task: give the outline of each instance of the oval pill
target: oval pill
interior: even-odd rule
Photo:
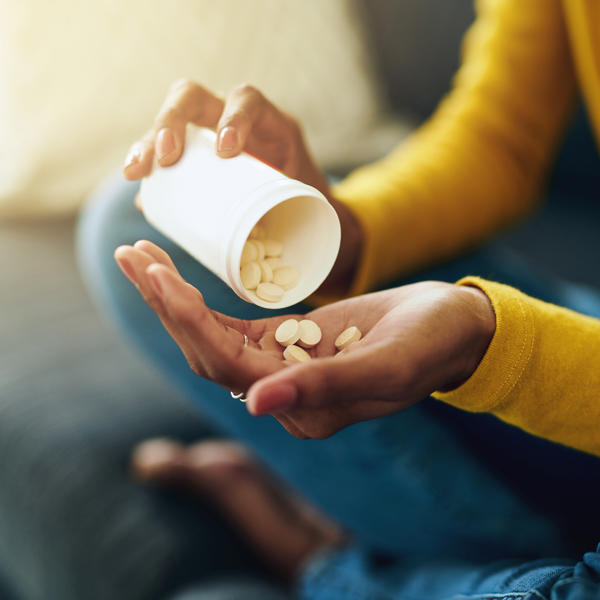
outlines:
[[[271,282],[273,279],[273,271],[269,264],[264,259],[258,263],[261,271],[261,282]]]
[[[246,263],[241,269],[240,272],[240,277],[243,285],[245,289],[252,290],[256,289],[261,281],[261,269],[258,263],[254,261]]]
[[[263,239],[262,242],[264,246],[265,250],[265,256],[270,257],[278,257],[282,254],[283,250],[283,244],[277,240],[269,239]]]
[[[265,249],[264,245],[262,241],[257,239],[253,239],[252,242],[256,247],[258,252],[256,261],[262,261],[265,257]]]
[[[275,334],[275,338],[278,343],[284,346],[288,346],[296,343],[300,336],[300,331],[299,322],[294,319],[289,319],[282,322],[277,328]]]
[[[283,355],[285,359],[291,362],[303,362],[311,360],[311,356],[303,349],[297,346],[293,345],[289,345],[284,349]]]
[[[342,332],[336,339],[334,343],[336,348],[339,350],[342,350],[347,347],[351,344],[361,339],[362,335],[359,329],[355,326],[351,326]]]
[[[257,260],[258,256],[258,249],[255,244],[253,240],[248,240],[244,245],[241,255],[240,262],[240,266],[243,266],[249,262]]]
[[[281,258],[279,257],[267,257],[266,259],[265,257],[265,262],[270,266],[273,271],[280,267],[282,264]]]
[[[281,266],[274,271],[273,276],[273,283],[274,283],[280,286],[285,290],[291,289],[297,285],[299,277],[298,273],[294,267],[288,266]]]
[[[259,298],[268,302],[277,302],[281,300],[284,293],[284,289],[278,285],[268,282],[266,283],[260,283],[256,289],[256,293]]]
[[[321,341],[322,333],[318,324],[311,320],[306,319],[299,321],[299,335],[298,344],[305,348],[311,348],[317,345]]]

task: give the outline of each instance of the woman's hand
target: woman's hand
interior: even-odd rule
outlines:
[[[347,287],[357,263],[362,241],[362,233],[355,217],[346,206],[331,197],[326,177],[316,165],[307,148],[301,128],[297,121],[269,101],[260,91],[249,85],[241,85],[235,88],[225,100],[194,82],[182,80],[173,85],[151,128],[141,140],[133,144],[125,160],[124,174],[127,179],[136,180],[148,176],[152,171],[155,155],[158,168],[171,166],[178,161],[184,150],[187,123],[214,129],[217,134],[217,154],[224,158],[234,157],[244,149],[279,169],[292,178],[297,179],[320,190],[330,201],[340,219],[342,230],[342,240],[337,262],[324,288],[329,290]]]
[[[150,242],[142,241],[133,246],[122,246],[115,251],[116,260],[181,348],[194,372],[235,391],[247,390],[247,408],[252,415],[273,414],[292,435],[303,438],[324,438],[353,423],[390,414],[408,407],[436,390],[449,389],[462,383],[473,373],[487,349],[495,330],[495,316],[488,298],[479,289],[436,282],[424,282],[349,299],[320,308],[305,315],[288,315],[252,321],[235,319],[207,309],[199,291],[184,281],[165,252]],[[323,331],[322,341],[311,351],[314,360],[289,366],[282,358],[282,349],[273,337],[277,326],[291,316],[313,319]],[[341,331],[354,324],[360,329],[364,337],[337,354],[333,342]],[[249,338],[248,347],[243,344],[244,334]]]

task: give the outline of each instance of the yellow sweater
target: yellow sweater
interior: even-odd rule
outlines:
[[[575,98],[576,80],[582,90],[596,134],[600,140],[600,0],[481,0],[477,2],[478,18],[465,38],[463,64],[456,77],[453,90],[441,104],[433,117],[407,142],[383,160],[355,171],[334,189],[334,195],[351,207],[363,225],[365,244],[351,293],[359,294],[389,279],[450,256],[485,239],[493,232],[533,208]],[[600,321],[533,299],[510,287],[472,277],[463,282],[477,285],[489,296],[496,312],[497,330],[484,359],[472,377],[455,391],[434,394],[440,399],[465,410],[486,411],[533,434],[600,456]]]

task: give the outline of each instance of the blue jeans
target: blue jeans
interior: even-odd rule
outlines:
[[[522,597],[583,598],[600,597],[598,554],[588,554],[586,566],[579,562],[584,552],[593,548],[600,539],[600,460],[528,435],[487,415],[468,414],[430,399],[400,413],[352,426],[325,440],[297,440],[285,432],[273,418],[254,419],[223,389],[193,374],[173,341],[113,262],[112,254],[117,245],[148,238],[168,250],[185,278],[201,290],[209,306],[232,315],[254,319],[273,312],[243,302],[213,275],[147,224],[131,203],[138,186],[115,177],[98,189],[83,215],[78,234],[80,265],[93,298],[116,324],[117,328],[178,386],[219,430],[246,443],[281,477],[349,530],[356,542],[350,550],[318,557],[308,563],[297,588],[306,598],[393,598],[437,599],[456,597]],[[536,274],[506,249],[491,247],[420,275],[418,279],[454,280],[465,274],[479,275],[514,285],[532,295],[600,318],[600,295],[588,289]]]

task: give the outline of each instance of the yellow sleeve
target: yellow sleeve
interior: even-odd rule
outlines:
[[[453,255],[461,250],[482,240],[499,228],[530,210],[538,196],[545,172],[573,103],[575,84],[560,0],[481,0],[477,2],[478,18],[465,37],[463,64],[456,77],[453,90],[440,105],[433,117],[405,143],[383,160],[357,170],[334,188],[333,195],[351,208],[361,223],[365,237],[360,263],[350,291],[351,295],[362,293],[388,280]]]
[[[497,328],[491,343],[482,361],[471,378],[455,390],[447,393],[435,392],[435,397],[458,408],[474,412],[489,412],[501,419],[530,433],[595,455],[600,456],[600,321],[530,297],[511,287],[474,277],[467,277],[458,283],[465,285],[476,285],[488,295],[496,312]]]

